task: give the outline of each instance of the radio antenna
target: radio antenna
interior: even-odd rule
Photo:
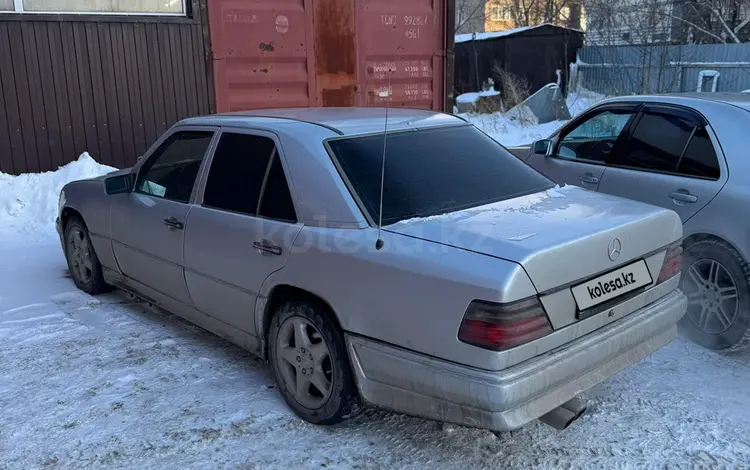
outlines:
[[[384,242],[381,237],[382,227],[383,201],[384,179],[387,142],[388,124],[388,116],[391,88],[391,71],[389,67],[388,72],[388,84],[386,89],[384,92],[380,92],[380,96],[386,98],[385,117],[382,158],[380,192],[379,210],[378,231],[378,235],[375,247],[378,251],[384,246]]]

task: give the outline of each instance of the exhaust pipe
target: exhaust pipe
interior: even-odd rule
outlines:
[[[586,409],[586,405],[582,401],[577,398],[574,398],[544,415],[539,418],[540,421],[559,430],[564,430],[584,413]]]

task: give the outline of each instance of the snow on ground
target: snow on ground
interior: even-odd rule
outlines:
[[[498,437],[490,432],[442,424],[371,408],[351,423],[335,427],[316,427],[303,422],[291,413],[276,390],[267,365],[242,350],[174,316],[156,311],[116,293],[94,298],[74,289],[50,219],[62,181],[109,171],[84,159],[52,174],[15,177],[0,174],[2,205],[0,229],[0,418],[0,466],[3,470],[132,468],[139,469],[333,469],[630,468],[739,468],[750,463],[750,413],[746,404],[750,385],[750,352],[722,356],[680,339],[586,393],[589,412],[562,433],[538,423]],[[6,209],[14,200],[22,201],[11,214]]]
[[[507,147],[528,145],[539,139],[546,138],[568,121],[555,121],[543,124],[537,124],[534,115],[529,111],[524,113],[516,111],[515,115],[510,113],[476,114],[462,114],[461,116],[486,132],[491,137]],[[605,98],[603,95],[586,90],[569,94],[566,101],[571,116],[576,116],[597,102]]]
[[[289,411],[278,394],[267,366],[242,350],[171,315],[151,311],[144,306],[114,294],[94,298],[77,291],[67,274],[59,245],[50,241],[18,249],[0,248],[0,452],[2,469],[100,469],[104,468],[171,469],[310,469],[314,468],[359,469],[601,468],[734,467],[750,462],[750,415],[747,408],[747,391],[750,387],[750,355],[721,356],[680,340],[588,392],[589,413],[562,433],[538,423],[498,437],[487,431],[451,426],[373,409],[348,424],[332,428],[316,427],[302,422]]]
[[[26,240],[39,240],[54,232],[54,223],[57,213],[59,192],[67,182],[99,176],[115,170],[114,168],[99,164],[87,153],[83,153],[77,160],[67,164],[56,171],[36,174],[24,174],[17,176],[0,173],[0,240],[13,236]]]
[[[572,92],[567,95],[566,102],[571,116],[575,116],[607,97],[603,95],[586,89],[575,92]]]
[[[544,124],[534,124],[522,119],[512,119],[501,113],[495,113],[491,114],[465,114],[461,116],[484,131],[491,137],[507,147],[525,145],[531,144],[535,140],[546,138],[566,122],[564,121],[555,121]]]

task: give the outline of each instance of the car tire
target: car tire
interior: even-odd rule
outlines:
[[[104,279],[101,265],[93,246],[85,223],[78,217],[73,217],[66,222],[64,232],[65,254],[70,274],[77,288],[91,295],[95,295],[108,292],[111,288]]]
[[[726,242],[714,239],[704,239],[686,246],[683,257],[683,267],[680,287],[688,298],[688,310],[680,322],[680,327],[685,336],[704,347],[715,350],[731,351],[743,348],[750,342],[750,268],[738,251]]]
[[[343,336],[336,324],[326,315],[323,306],[313,302],[293,301],[281,305],[274,314],[269,331],[269,361],[279,389],[287,404],[299,417],[313,424],[322,425],[336,424],[356,416],[362,409],[361,402],[349,361]]]

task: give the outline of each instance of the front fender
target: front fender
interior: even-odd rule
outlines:
[[[64,207],[61,212],[61,219],[66,209],[74,211],[80,215],[87,227],[96,254],[101,264],[106,268],[117,270],[117,266],[111,246],[111,226],[110,222],[111,212],[111,197],[104,192],[103,178],[72,182],[64,186],[63,190],[65,197]],[[61,220],[61,232],[63,229]]]

